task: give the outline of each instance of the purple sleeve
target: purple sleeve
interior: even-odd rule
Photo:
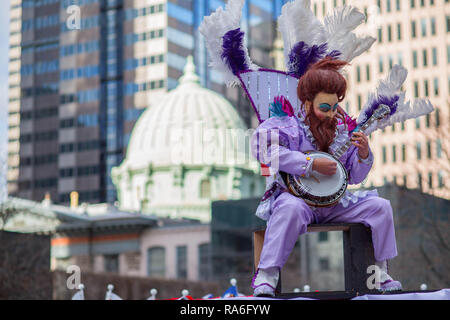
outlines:
[[[349,184],[358,184],[362,182],[367,176],[373,164],[374,157],[372,152],[369,147],[369,156],[365,159],[361,159],[358,154],[358,150],[355,146],[351,146],[348,151],[348,157],[345,166],[349,174]]]
[[[267,120],[260,125],[253,134],[251,142],[253,156],[260,162],[272,168],[277,171],[283,171],[291,174],[308,176],[311,169],[312,161],[308,156],[298,150],[301,142],[301,134],[296,120],[290,117],[274,117]]]

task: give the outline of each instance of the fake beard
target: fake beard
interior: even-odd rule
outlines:
[[[321,120],[316,116],[314,112],[311,108],[306,117],[306,121],[310,128],[312,134],[316,142],[317,148],[318,146],[319,151],[328,152],[329,147],[333,141],[335,136],[335,132],[337,124],[337,120],[336,117],[332,118],[328,118]]]

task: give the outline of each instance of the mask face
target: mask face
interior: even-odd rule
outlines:
[[[336,94],[332,94],[321,92],[316,95],[312,104],[313,106],[313,110],[316,116],[321,120],[328,118],[334,118],[337,112],[338,103],[338,99]]]

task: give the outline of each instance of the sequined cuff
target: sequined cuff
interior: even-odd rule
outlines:
[[[374,158],[372,153],[370,149],[369,150],[369,154],[367,158],[363,159],[360,157],[358,153],[357,154],[358,159],[358,163],[362,163],[367,165],[371,165],[373,162]]]

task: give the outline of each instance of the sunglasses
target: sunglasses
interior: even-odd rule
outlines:
[[[319,105],[319,109],[323,112],[329,112],[331,110],[336,111],[337,107],[338,107],[338,103],[337,103],[332,107],[327,103],[323,103]]]

